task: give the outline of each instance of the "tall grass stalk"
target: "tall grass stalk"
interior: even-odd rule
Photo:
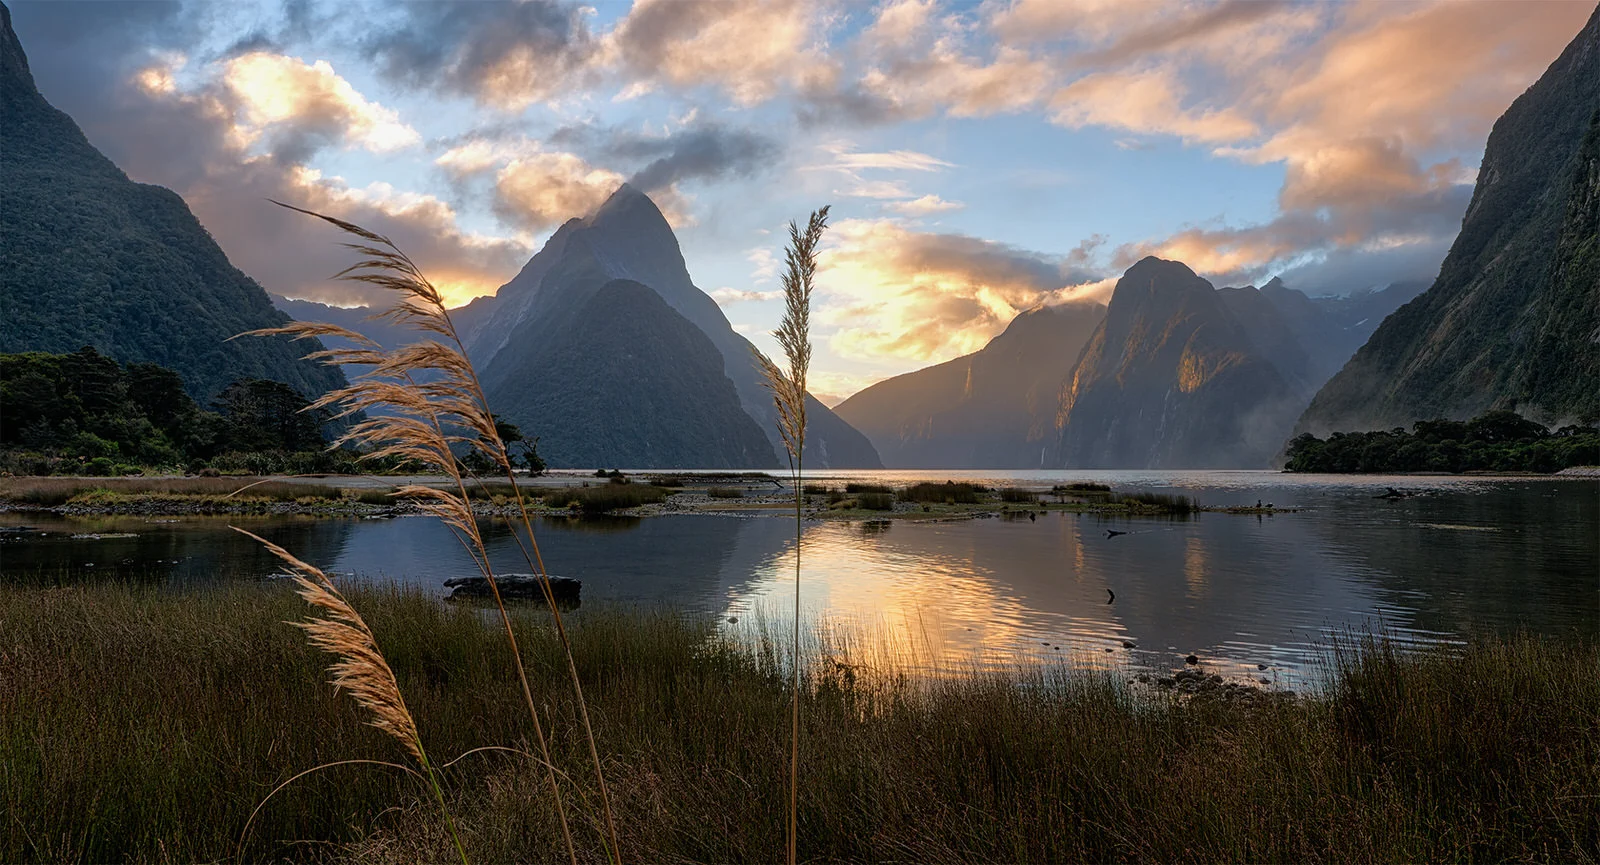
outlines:
[[[307,632],[309,643],[339,659],[330,669],[336,689],[347,690],[354,700],[373,715],[367,723],[398,740],[417,762],[429,784],[463,865],[468,861],[434,766],[429,760],[414,719],[405,702],[394,673],[379,648],[370,627],[323,571],[302,561],[283,548],[245,530],[235,529],[259,542],[290,567],[298,594],[308,603],[324,611],[325,616],[293,624]]]
[[[336,218],[276,202],[289,209],[324,220],[360,240],[343,245],[365,257],[335,276],[392,291],[395,303],[372,318],[411,327],[424,335],[440,336],[386,351],[359,333],[335,325],[297,322],[252,332],[257,335],[285,334],[298,338],[337,336],[354,342],[355,348],[318,351],[309,356],[333,365],[367,365],[348,387],[325,394],[306,410],[331,409],[342,419],[370,409],[383,409],[354,424],[332,447],[354,444],[366,448],[365,460],[395,457],[413,461],[450,476],[451,489],[411,485],[395,491],[449,526],[490,587],[513,657],[571,862],[577,861],[556,772],[513,628],[499,591],[486,546],[470,504],[467,474],[454,449],[459,445],[482,452],[503,473],[514,495],[526,540],[512,528],[526,563],[537,574],[565,653],[570,681],[596,778],[608,854],[620,864],[620,850],[604,773],[571,647],[532,526],[528,508],[480,382],[439,292],[409,257],[385,237]]]
[[[795,576],[793,644],[792,648],[790,769],[787,832],[787,860],[790,865],[797,863],[797,832],[800,713],[800,614],[801,544],[803,528],[803,493],[801,485],[806,426],[806,381],[812,349],[809,339],[809,312],[817,264],[817,249],[827,224],[828,206],[813,212],[803,232],[795,221],[789,224],[790,245],[786,251],[786,268],[782,281],[785,298],[785,313],[774,335],[784,353],[788,368],[786,372],[759,350],[755,351],[777,408],[779,429],[789,458],[795,501]]]

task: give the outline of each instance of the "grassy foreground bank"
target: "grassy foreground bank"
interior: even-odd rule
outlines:
[[[1113,679],[1036,668],[920,686],[827,660],[808,681],[800,822],[802,859],[928,861],[1358,861],[1600,858],[1600,645],[1519,640],[1478,642],[1460,656],[1399,657],[1376,648],[1343,655],[1343,683],[1325,697],[1297,700],[1193,700],[1131,692]],[[0,860],[189,861],[290,858],[401,862],[449,860],[455,853],[425,790],[399,772],[367,764],[334,767],[290,785],[262,808],[241,852],[237,842],[252,811],[279,782],[325,761],[401,759],[396,745],[325,681],[326,658],[284,621],[303,618],[306,607],[283,585],[236,584],[186,595],[130,586],[0,589],[0,795]],[[783,851],[788,693],[771,654],[722,642],[708,623],[664,613],[583,611],[571,629],[628,861],[774,861]],[[376,633],[431,752],[442,762],[482,746],[526,747],[527,717],[502,637],[475,609],[446,607],[418,593],[375,587],[350,593]],[[565,860],[547,788],[525,757],[494,751],[470,754],[444,772],[453,812],[473,861]],[[585,859],[604,860],[583,745],[554,640],[531,611],[519,615],[520,635],[557,764],[569,774],[567,805]]]

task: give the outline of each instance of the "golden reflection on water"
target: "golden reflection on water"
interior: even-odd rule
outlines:
[[[1207,585],[1207,553],[1203,542],[1198,535],[1190,535],[1187,539],[1184,555],[1184,575],[1188,597],[1192,600],[1196,600],[1206,595]]]
[[[1024,655],[1062,658],[1081,668],[1111,669],[1126,660],[1119,641],[1110,637],[1123,631],[1105,600],[1106,579],[1087,557],[1076,520],[1062,520],[1058,531],[1042,531],[1022,520],[1001,544],[971,531],[971,525],[819,523],[805,527],[802,549],[802,619],[815,623],[832,640],[879,662],[922,670],[959,669],[975,664],[992,666]],[[763,564],[748,593],[735,601],[734,608],[753,609],[776,629],[792,617],[794,562],[793,544]],[[1048,594],[1058,599],[1047,627],[1039,625],[1040,596]],[[1015,571],[1030,570],[1033,585],[1016,586]]]

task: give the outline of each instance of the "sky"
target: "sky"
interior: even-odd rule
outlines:
[[[269,197],[339,216],[391,236],[457,304],[498,290],[566,219],[592,211],[623,181],[648,192],[673,224],[694,282],[716,299],[735,328],[772,352],[786,224],[827,203],[832,209],[813,312],[813,392],[831,404],[873,382],[979,349],[1026,308],[1109,293],[1120,272],[1148,253],[1182,261],[1217,285],[1259,284],[1274,275],[1310,294],[1343,293],[1406,279],[1432,279],[1460,224],[1491,124],[1579,32],[1594,7],[1588,0],[1381,0],[1319,4],[1270,0],[886,0],[691,0],[359,3],[336,0],[237,2],[56,2],[9,3],[39,89],[135,180],[177,190],[238,267],[273,293],[349,306],[368,301],[361,288],[327,279],[348,262],[328,229],[268,204]]]

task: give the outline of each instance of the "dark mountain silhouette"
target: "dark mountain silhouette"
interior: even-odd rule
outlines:
[[[1082,350],[1106,312],[1099,303],[1078,303],[1058,306],[1042,306],[1019,314],[1002,333],[977,352],[874,384],[835,407],[836,414],[869,437],[888,468],[1039,468],[1054,445],[1058,393]]]
[[[563,367],[558,359],[546,359],[534,336],[548,333],[547,321],[567,320],[572,310],[585,308],[591,296],[616,279],[647,286],[677,314],[694,326],[717,350],[722,360],[722,377],[704,382],[704,386],[720,391],[723,381],[732,383],[740,416],[754,424],[768,440],[768,454],[750,454],[748,462],[721,462],[731,451],[709,450],[697,457],[688,451],[671,457],[671,464],[713,467],[774,467],[786,463],[774,420],[775,409],[752,356],[750,343],[734,331],[714,301],[693,284],[671,228],[651,199],[631,186],[623,185],[591,216],[564,223],[515,278],[492,297],[478,299],[456,313],[470,356],[483,372],[485,385],[497,410],[518,421],[529,435],[546,435],[543,419],[521,418],[530,368],[598,388],[596,370],[574,361]],[[808,400],[807,466],[877,468],[882,466],[870,441],[813,398]],[[633,376],[643,382],[644,369],[679,363],[672,354],[635,353]],[[602,329],[620,326],[619,318],[584,318],[588,332],[574,336],[603,339]],[[563,422],[595,426],[609,421],[568,414]],[[732,437],[743,421],[733,415],[717,416]],[[678,385],[690,387],[690,378],[674,377]],[[682,392],[686,404],[701,399]]]
[[[1284,434],[1303,405],[1308,390],[1269,359],[1213,286],[1182,264],[1149,257],[1132,266],[1117,283],[1105,316],[1060,395],[1057,464],[1085,468],[1166,468],[1253,467],[1266,465],[1281,447]],[[1303,370],[1308,362],[1299,357],[1294,362]]]
[[[655,291],[635,281],[614,278],[564,309],[531,320],[512,334],[518,349],[491,363],[486,385],[491,403],[527,434],[538,436],[540,454],[555,467],[620,466],[662,468],[764,468],[773,465],[770,443],[755,421],[742,410],[733,384],[723,372],[723,356],[695,325],[667,305]]]
[[[204,402],[238,378],[281,380],[310,398],[345,383],[341,372],[301,359],[321,347],[313,341],[294,343],[284,338],[225,340],[242,332],[287,322],[258,284],[235,268],[177,194],[163,187],[135,183],[91,145],[71,118],[50,105],[38,92],[6,7],[0,4],[0,187],[5,191],[0,224],[0,352],[42,351],[64,353],[89,345],[118,361],[154,363],[177,371],[191,395]]]
[[[1323,434],[1331,431],[1388,428],[1434,418],[1466,419],[1494,409],[1513,408],[1547,424],[1600,417],[1600,11],[1598,7],[1585,27],[1534,85],[1516,99],[1493,127],[1462,228],[1430,289],[1391,315],[1343,369],[1322,388],[1299,421],[1297,430]]]

